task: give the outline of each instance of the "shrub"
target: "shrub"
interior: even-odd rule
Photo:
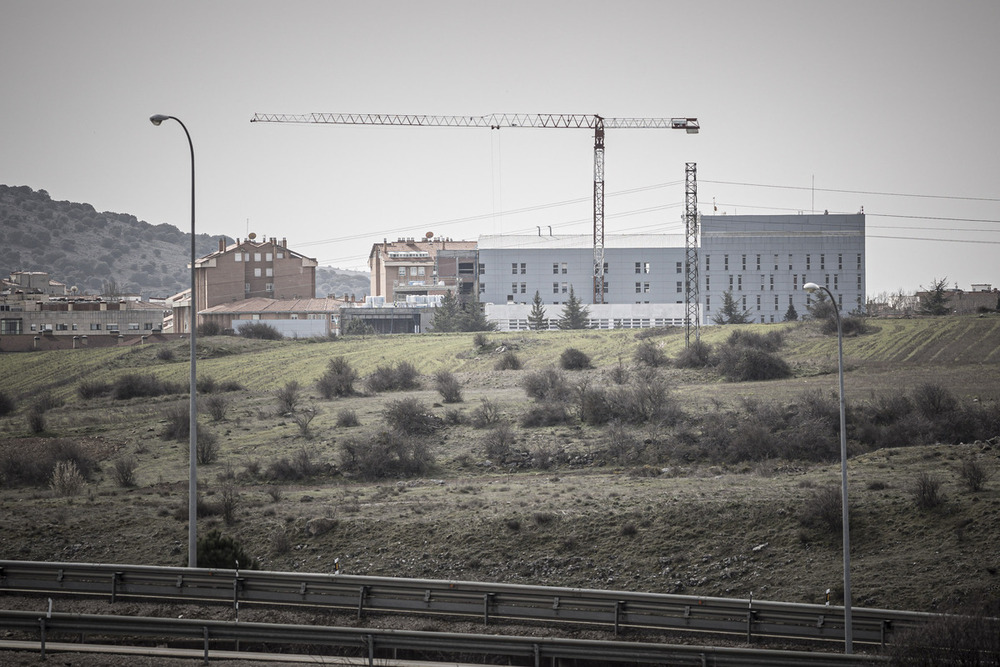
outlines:
[[[926,510],[935,508],[943,504],[945,499],[942,493],[941,488],[943,484],[942,480],[928,473],[921,473],[915,481],[912,491],[914,501],[918,508]]]
[[[502,418],[502,414],[498,406],[489,399],[485,397],[481,399],[481,404],[472,412],[471,419],[472,425],[476,428],[484,428],[499,422]]]
[[[288,380],[284,387],[276,391],[279,413],[284,414],[292,414],[296,412],[301,398],[301,388],[297,380]]]
[[[501,371],[504,370],[520,370],[523,366],[523,364],[519,357],[513,351],[509,350],[504,352],[494,365],[495,370]]]
[[[239,335],[251,339],[276,340],[280,340],[284,338],[282,334],[273,326],[261,321],[254,321],[243,325],[239,329]]]
[[[176,405],[166,409],[163,414],[164,422],[164,427],[160,434],[165,439],[182,441],[188,438],[190,431],[190,416],[189,407],[184,405]]]
[[[267,478],[273,481],[296,481],[312,477],[322,471],[321,467],[314,462],[310,451],[304,447],[296,452],[293,458],[283,457],[270,463],[266,473]]]
[[[196,379],[196,391],[200,394],[210,394],[217,390],[217,383],[213,376],[205,375]]]
[[[959,609],[950,609],[948,613],[934,614],[924,623],[901,631],[888,648],[889,665],[913,667],[962,666],[974,667],[1000,664],[1000,624],[997,620],[1000,615],[1000,607],[995,599],[985,602],[972,602]]]
[[[560,366],[565,370],[579,370],[586,369],[591,367],[591,361],[589,356],[580,350],[575,348],[567,348],[560,354]]]
[[[53,468],[50,480],[50,488],[61,496],[74,496],[79,494],[82,489],[85,482],[84,476],[73,461],[58,461]]]
[[[307,438],[311,437],[310,424],[319,413],[319,410],[313,406],[307,406],[292,413],[292,419],[300,429],[300,434]]]
[[[961,480],[965,483],[966,487],[972,492],[980,491],[991,476],[990,472],[982,461],[970,458],[963,461],[959,472]]]
[[[12,397],[4,391],[0,391],[0,417],[10,414],[16,410],[16,402],[13,397]]]
[[[917,411],[927,419],[934,420],[954,411],[958,408],[958,403],[953,394],[943,386],[931,383],[926,383],[916,388],[913,393],[913,400]]]
[[[223,535],[217,530],[213,530],[198,539],[197,546],[197,567],[202,568],[233,569],[257,569],[257,564],[253,557],[248,554],[241,545],[231,537]]]
[[[408,434],[428,434],[433,432],[440,426],[441,420],[429,412],[421,402],[414,398],[410,397],[395,401],[390,401],[383,411],[383,416],[387,425],[393,430]]]
[[[214,421],[223,421],[226,417],[229,405],[228,401],[224,396],[216,395],[211,395],[205,401],[205,405],[208,412]]]
[[[661,347],[654,341],[650,339],[644,339],[637,347],[634,354],[634,358],[637,363],[652,368],[658,368],[667,365],[667,358]]]
[[[235,521],[235,516],[240,504],[241,496],[238,488],[232,480],[228,480],[222,485],[219,496],[220,510],[226,525],[232,525]]]
[[[572,393],[564,375],[560,372],[552,368],[530,373],[523,378],[521,385],[528,397],[540,401],[567,401]]]
[[[318,388],[322,396],[326,399],[350,396],[355,393],[354,383],[357,379],[357,373],[344,357],[334,357],[328,362],[327,369],[318,381]]]
[[[453,374],[447,371],[442,371],[435,373],[435,383],[437,391],[441,394],[442,400],[446,403],[458,403],[463,402],[463,398],[461,390],[461,384]]]
[[[355,411],[350,409],[343,409],[338,412],[336,423],[338,427],[355,427],[360,426],[360,422]]]
[[[513,429],[506,422],[501,422],[494,425],[487,431],[482,440],[484,451],[486,458],[502,463],[511,453],[515,438]]]
[[[25,416],[27,425],[30,431],[36,434],[43,433],[46,427],[45,412],[33,407]]]
[[[213,463],[217,460],[219,452],[218,438],[215,434],[207,431],[202,431],[198,426],[197,433],[196,451],[197,463],[207,465]]]
[[[566,403],[562,402],[546,401],[531,405],[521,417],[519,421],[520,425],[524,427],[538,427],[551,426],[568,422],[572,418]]]
[[[680,352],[674,362],[674,365],[680,368],[705,368],[711,364],[712,346],[698,339],[691,343],[690,345]]]
[[[804,501],[799,513],[798,519],[803,526],[818,529],[829,534],[838,534],[842,532],[843,522],[843,511],[841,487],[832,485],[819,489],[813,493],[811,497]]]
[[[130,455],[125,455],[115,459],[112,469],[112,474],[115,481],[120,487],[129,488],[136,486],[136,479],[135,472],[137,465],[136,459]]]
[[[759,381],[784,378],[791,376],[791,369],[786,362],[772,353],[755,347],[735,346],[729,346],[721,349],[718,354],[718,369],[726,379],[733,382],[752,381]]]
[[[609,456],[619,465],[625,465],[639,458],[641,447],[639,442],[632,432],[619,421],[615,420],[610,423],[606,438]]]
[[[481,351],[493,348],[495,345],[484,332],[477,332],[473,338],[473,344],[476,349]]]
[[[736,330],[727,339],[727,346],[732,347],[747,347],[773,353],[780,349],[783,343],[783,334],[777,330],[772,330],[765,334],[762,334],[747,330]]]
[[[629,374],[628,370],[623,363],[621,357],[619,356],[617,365],[610,370],[610,377],[615,384],[620,385],[627,383],[629,379]]]
[[[159,347],[156,352],[155,356],[158,360],[170,362],[176,357],[172,349],[168,347]]]
[[[116,379],[113,385],[113,398],[121,400],[125,400],[140,397],[154,397],[174,393],[184,393],[184,387],[165,382],[153,374],[125,374]]]
[[[222,328],[219,323],[212,321],[207,321],[197,326],[197,332],[198,336],[217,336],[222,334]]]
[[[412,437],[398,432],[382,431],[365,440],[351,439],[342,443],[340,460],[342,469],[366,480],[374,480],[388,477],[420,475],[430,470],[434,461],[425,441],[421,438]]]
[[[94,380],[83,380],[77,387],[77,393],[80,398],[84,400],[88,400],[107,395],[111,392],[112,387],[110,383]]]
[[[398,391],[414,389],[419,387],[418,374],[414,366],[408,362],[401,362],[395,366],[378,366],[375,371],[364,380],[367,391],[374,393],[389,391]]]
[[[71,461],[85,478],[95,467],[95,462],[75,441],[55,439],[41,442],[30,448],[19,448],[9,447],[0,449],[0,479],[6,487],[25,485],[43,486],[50,482],[54,466],[61,461]]]

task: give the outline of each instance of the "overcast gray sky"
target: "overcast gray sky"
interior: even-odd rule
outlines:
[[[196,154],[198,231],[214,234],[276,236],[327,266],[364,269],[372,242],[431,233],[472,240],[480,234],[529,232],[550,225],[559,233],[590,233],[594,138],[589,130],[417,128],[249,123],[254,113],[358,113],[480,115],[500,112],[598,114],[608,117],[699,117],[701,135],[665,130],[608,130],[606,141],[606,233],[668,233],[682,231],[684,162],[698,163],[700,211],[733,214],[866,211],[868,227],[868,292],[916,288],[942,276],[968,290],[971,283],[1000,284],[1000,93],[995,69],[1000,61],[1000,2],[984,1],[669,1],[571,2],[174,0],[165,4],[135,0],[0,0],[0,183],[46,189],[54,199],[87,202],[98,208],[189,229],[190,154],[181,129],[175,122],[154,128],[147,119],[156,112],[181,117],[192,135]]]

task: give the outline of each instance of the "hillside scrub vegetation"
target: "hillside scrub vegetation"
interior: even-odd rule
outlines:
[[[215,421],[199,437],[211,450],[199,453],[200,533],[215,529],[237,541],[259,568],[329,571],[336,556],[348,573],[529,583],[817,602],[837,583],[840,538],[833,511],[840,459],[836,344],[817,322],[706,327],[691,347],[672,332],[570,330],[491,333],[476,344],[472,333],[346,338],[316,343],[221,338],[204,341],[197,358],[202,387],[211,388],[198,408]],[[845,340],[849,470],[857,605],[929,610],[972,594],[1000,594],[1000,490],[995,473],[1000,462],[1000,318],[934,319],[935,336],[919,321],[883,321],[870,335]],[[138,347],[1,355],[0,366],[13,407],[0,420],[0,546],[15,558],[181,565],[186,534],[187,431],[186,364],[163,360],[155,345]],[[747,349],[785,370],[771,379],[737,380],[722,373],[720,355],[742,356]],[[666,359],[707,358],[710,362],[650,364],[635,352],[651,340]],[[568,349],[585,354],[590,366],[566,371],[561,360]],[[41,404],[45,431],[35,436],[24,417]],[[494,369],[497,358],[516,349],[520,371]],[[207,399],[229,384],[224,410],[210,415]],[[318,531],[312,520],[336,518],[336,529]],[[162,345],[186,360],[183,340]]]

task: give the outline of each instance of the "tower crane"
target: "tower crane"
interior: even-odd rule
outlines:
[[[593,129],[594,135],[593,244],[594,248],[594,272],[593,301],[596,305],[604,302],[605,287],[604,252],[604,135],[606,128],[621,129],[666,129],[683,130],[690,134],[698,134],[700,127],[698,119],[687,117],[661,118],[606,118],[598,115],[576,114],[494,114],[483,116],[406,115],[318,113],[306,114],[258,114],[251,118],[252,122],[369,125],[421,126],[426,127],[468,127],[496,129],[507,128],[548,128]]]

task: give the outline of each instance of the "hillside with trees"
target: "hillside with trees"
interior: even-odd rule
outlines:
[[[116,285],[120,292],[140,293],[144,299],[154,296],[168,296],[189,286],[190,234],[170,224],[152,224],[125,213],[98,212],[91,204],[53,200],[45,190],[34,190],[27,186],[0,185],[0,275],[6,276],[15,271],[42,271],[70,287],[76,286],[81,293],[100,294],[108,283]],[[341,271],[321,266],[317,271],[317,296],[353,294],[360,299],[369,290],[367,273]],[[195,251],[201,256],[217,250],[219,238],[232,239],[221,235],[197,234]]]

